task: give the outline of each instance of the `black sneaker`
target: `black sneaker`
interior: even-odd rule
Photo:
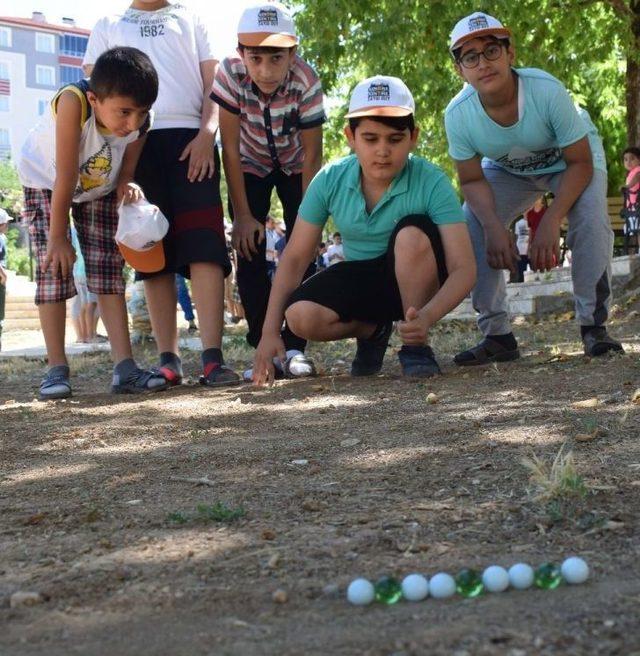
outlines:
[[[621,343],[609,336],[605,326],[597,326],[585,333],[583,337],[584,351],[585,355],[595,357],[603,355],[609,352],[619,352],[623,354],[624,350]]]
[[[483,365],[494,362],[503,362],[517,360],[520,356],[520,352],[514,339],[515,346],[511,348],[506,347],[489,337],[485,337],[479,344],[472,348],[458,353],[454,358],[455,364],[459,366],[476,366]]]
[[[436,360],[432,349],[428,346],[414,346],[404,345],[398,353],[398,357],[402,368],[402,372],[404,376],[419,378],[428,378],[442,373]]]
[[[392,330],[393,325],[390,321],[375,335],[368,339],[358,339],[356,355],[352,363],[351,372],[351,376],[368,376],[376,374],[381,370],[386,350]]]

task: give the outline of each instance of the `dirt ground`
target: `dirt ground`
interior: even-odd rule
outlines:
[[[637,533],[640,507],[640,405],[632,401],[640,383],[640,320],[634,298],[618,311],[610,329],[626,343],[627,355],[590,360],[581,356],[576,327],[567,317],[516,326],[526,356],[516,363],[467,370],[453,367],[450,356],[476,339],[473,327],[461,325],[437,329],[432,340],[446,375],[425,383],[401,379],[394,349],[388,351],[383,376],[355,380],[347,375],[354,343],[311,348],[326,374],[313,380],[283,382],[268,390],[244,386],[214,392],[192,384],[153,396],[116,398],[106,393],[110,369],[106,355],[74,358],[74,399],[40,404],[33,397],[43,363],[20,360],[0,361],[0,654],[167,655],[352,654],[410,656],[425,654],[506,655],[640,654],[640,540]],[[583,556],[591,566],[592,578],[582,586],[483,595],[478,598],[352,607],[345,600],[346,585],[354,578],[448,571],[499,564],[557,562],[574,553]],[[574,455],[575,476],[567,468],[553,497],[545,499],[521,459],[534,456],[550,464],[561,449]],[[227,352],[238,369],[249,356],[239,335],[228,339]],[[12,607],[9,600],[16,591],[39,593],[40,604]],[[196,354],[187,363],[188,372],[196,376]]]

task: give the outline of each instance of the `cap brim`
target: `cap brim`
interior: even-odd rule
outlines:
[[[296,36],[288,34],[266,32],[260,33],[238,33],[238,41],[242,46],[249,47],[275,47],[288,48],[298,45],[298,40]]]
[[[119,242],[116,242],[121,253],[127,263],[137,271],[144,273],[154,273],[160,271],[165,268],[165,259],[163,243],[159,242],[149,249],[144,251],[135,250],[128,247]]]
[[[375,107],[367,107],[354,110],[346,114],[346,118],[354,118],[367,116],[400,117],[407,116],[415,112],[411,108],[394,106],[379,106]]]
[[[500,38],[511,38],[512,34],[510,30],[506,28],[485,28],[487,29],[478,30],[465,35],[457,40],[454,44],[450,46],[450,51],[454,51],[470,40],[487,36],[494,36]]]

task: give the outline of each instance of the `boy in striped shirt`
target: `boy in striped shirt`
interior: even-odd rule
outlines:
[[[239,254],[237,280],[249,327],[247,342],[255,348],[260,340],[271,287],[265,255],[265,223],[270,209],[271,195],[274,187],[282,203],[287,234],[291,234],[303,193],[322,164],[322,125],[325,121],[321,84],[314,70],[296,54],[298,40],[289,10],[276,3],[252,6],[243,12],[238,29],[238,57],[229,57],[222,61],[216,74],[211,97],[220,107],[220,128],[223,151],[223,161],[233,213],[232,244]],[[287,359],[278,370],[278,376],[312,376],[315,371],[312,361],[303,354],[306,342],[285,327],[282,336],[287,352]],[[311,262],[308,274],[314,273]],[[252,372],[246,372],[245,377],[250,378]]]

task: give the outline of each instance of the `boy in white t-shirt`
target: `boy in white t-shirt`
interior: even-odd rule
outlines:
[[[451,33],[450,50],[458,73],[468,84],[451,100],[444,114],[450,155],[455,162],[465,201],[464,207],[478,264],[478,281],[471,295],[474,306],[480,315],[478,323],[484,338],[478,345],[455,356],[457,365],[468,366],[519,358],[519,350],[509,322],[506,289],[502,268],[515,271],[519,257],[507,228],[514,218],[525,211],[541,194],[552,190],[555,200],[545,214],[528,249],[533,270],[547,270],[558,264],[560,225],[565,215],[568,219],[567,245],[573,251],[572,274],[576,312],[586,355],[595,356],[622,349],[622,345],[607,334],[606,323],[611,296],[611,262],[613,239],[606,206],[607,174],[602,142],[587,113],[577,109],[562,83],[542,70],[513,68],[515,53],[511,40],[511,32],[496,19],[479,11],[459,21]]]
[[[101,315],[108,333],[115,365],[112,386],[114,393],[156,391],[167,387],[164,377],[138,368],[133,360],[128,330],[122,271],[124,262],[114,240],[118,221],[117,203],[137,200],[141,195],[139,187],[133,183],[133,175],[144,137],[151,124],[150,109],[157,95],[158,79],[152,63],[145,54],[133,48],[115,48],[103,54],[96,63],[91,78],[62,88],[52,100],[50,117],[31,131],[21,151],[17,169],[24,188],[24,215],[36,253],[36,302],[47,349],[49,369],[40,386],[40,400],[67,398],[71,395],[70,372],[64,349],[66,300],[76,295],[73,277],[73,265],[76,257],[71,241],[68,216],[71,210],[85,264],[88,290],[97,294]]]
[[[328,264],[333,265],[339,262],[344,261],[344,252],[341,235],[338,231],[333,234],[333,243],[328,247],[326,252],[327,256]]]
[[[209,98],[218,60],[203,22],[183,5],[162,0],[134,0],[125,12],[100,19],[92,30],[83,64],[87,72],[102,51],[117,44],[133,46],[145,52],[157,68],[160,83],[158,98],[154,106],[156,120],[142,151],[135,178],[142,186],[148,199],[160,208],[171,225],[163,243],[166,266],[157,273],[136,272],[136,278],[145,281],[145,292],[160,359],[160,371],[173,386],[182,382],[183,371],[178,349],[175,273],[190,277],[202,344],[202,368],[201,384],[211,386],[237,384],[240,378],[224,364],[221,348],[223,324],[223,297],[224,279],[231,271],[223,230],[223,210],[219,192],[220,176],[219,158],[215,143],[218,120],[217,106]]]

